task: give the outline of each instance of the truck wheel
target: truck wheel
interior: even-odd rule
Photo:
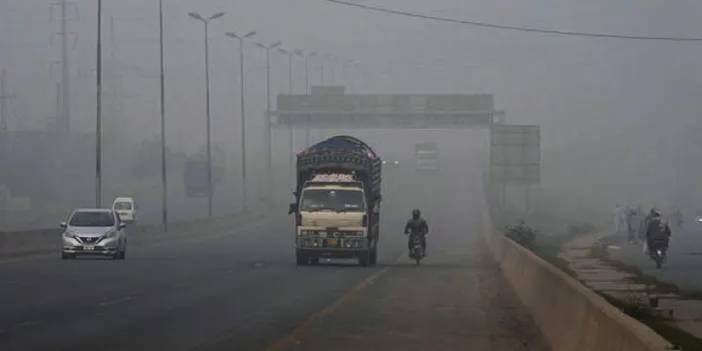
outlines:
[[[309,260],[310,260],[310,264],[313,265],[318,265],[319,263],[319,259],[320,261],[319,257],[310,257]]]
[[[307,258],[305,255],[298,251],[297,253],[296,251],[296,265],[299,266],[306,265],[307,263]]]
[[[370,265],[376,265],[377,261],[377,247],[374,247],[371,252],[370,254],[369,261]]]
[[[360,266],[364,267],[368,266],[370,258],[370,256],[369,252],[364,252],[360,254],[358,258],[359,264]]]

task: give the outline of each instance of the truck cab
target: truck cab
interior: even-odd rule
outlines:
[[[365,194],[362,184],[349,178],[345,181],[325,181],[321,179],[332,177],[338,178],[333,175],[317,177],[303,186],[299,204],[299,224],[297,228],[297,248],[306,251],[309,255],[344,258],[349,257],[356,257],[359,251],[368,250],[366,219],[367,207]]]

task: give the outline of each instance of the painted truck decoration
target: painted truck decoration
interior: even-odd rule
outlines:
[[[310,147],[297,155],[297,182],[295,194],[295,202],[291,204],[289,212],[295,215],[295,245],[296,261],[298,265],[318,264],[320,258],[356,258],[361,266],[374,265],[377,260],[377,249],[379,234],[381,174],[382,162],[375,152],[367,145],[358,139],[348,136],[335,136]]]

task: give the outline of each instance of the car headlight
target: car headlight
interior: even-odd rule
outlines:
[[[65,231],[64,233],[63,231],[63,237],[66,238],[74,238],[76,237],[74,233],[69,231]]]
[[[116,237],[117,234],[116,231],[111,231],[107,232],[104,236],[104,238],[112,238]]]

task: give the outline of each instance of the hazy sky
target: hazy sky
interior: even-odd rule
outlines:
[[[694,161],[702,147],[699,142],[702,43],[679,43],[566,37],[470,27],[367,12],[318,0],[164,0],[166,20],[167,103],[172,146],[193,152],[202,144],[204,104],[202,24],[187,17],[187,11],[198,11],[204,15],[225,10],[226,15],[212,23],[210,33],[215,140],[232,152],[238,149],[232,135],[238,135],[238,79],[235,43],[224,36],[224,31],[258,31],[256,39],[269,43],[280,39],[285,47],[319,51],[362,63],[351,82],[337,67],[335,83],[351,83],[356,92],[403,93],[492,93],[510,123],[541,123],[544,151],[564,155],[592,171],[597,186],[617,187],[607,182],[607,176],[636,177],[638,186],[652,187],[664,180],[664,188],[676,181],[666,169],[690,166],[681,173],[690,179],[675,192],[682,193],[701,172]],[[553,0],[358,0],[363,3],[461,19],[577,31],[646,35],[702,37],[698,22],[702,12],[702,2],[691,0],[677,1],[643,0],[632,2]],[[51,0],[3,0],[0,4],[0,67],[7,68],[11,93],[16,96],[11,105],[12,128],[40,128],[55,111],[55,85],[59,78],[59,39],[53,35],[59,29],[56,7],[51,17]],[[119,121],[106,117],[106,133],[120,130],[137,139],[156,135],[158,125],[157,44],[157,0],[104,0],[105,57],[114,53],[120,68],[126,114]],[[74,125],[81,131],[91,131],[94,121],[95,1],[73,0],[80,16],[70,23],[69,30],[78,34],[75,44],[71,43]],[[247,48],[247,100],[249,108],[251,133],[259,133],[265,101],[263,91],[263,51],[249,44]],[[275,91],[287,91],[286,59],[277,54],[273,58]],[[302,63],[295,60],[296,89],[302,89]],[[313,83],[319,82],[319,62],[312,62]],[[115,17],[113,44],[110,17]],[[117,83],[106,76],[105,86]]]

